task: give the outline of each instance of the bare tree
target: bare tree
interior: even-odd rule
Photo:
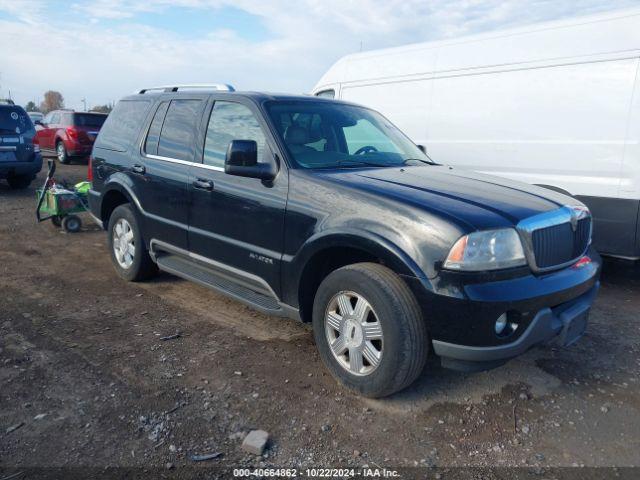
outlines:
[[[40,110],[45,114],[51,111],[64,108],[64,99],[61,93],[57,91],[50,90],[44,93],[44,99],[40,106]]]

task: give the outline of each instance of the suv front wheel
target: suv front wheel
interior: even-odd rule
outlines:
[[[323,361],[334,377],[341,383],[362,395],[375,398],[389,395],[410,385],[422,371],[427,357],[428,341],[426,327],[419,307],[413,294],[399,276],[385,266],[372,263],[360,263],[341,268],[328,275],[319,287],[314,300],[313,321],[314,337]]]
[[[142,237],[136,216],[130,204],[125,204],[117,207],[110,216],[108,227],[108,241],[112,262],[119,276],[128,281],[141,281],[151,277],[157,273],[157,267],[151,258]]]

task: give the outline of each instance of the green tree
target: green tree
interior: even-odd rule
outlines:
[[[91,112],[106,113],[110,113],[113,109],[113,105],[111,102],[110,104],[100,105],[95,106],[90,110]]]
[[[32,101],[30,101],[26,104],[25,109],[28,112],[36,112],[40,111],[37,105]]]

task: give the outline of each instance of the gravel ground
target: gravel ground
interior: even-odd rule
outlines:
[[[640,268],[628,263],[606,261],[601,289],[586,336],[569,350],[544,345],[497,369],[477,374],[463,374],[441,369],[433,359],[413,387],[384,401],[359,398],[336,384],[321,365],[308,326],[256,312],[206,289],[164,273],[149,283],[128,284],[118,278],[110,264],[105,235],[86,216],[82,232],[68,235],[49,223],[37,224],[34,218],[34,188],[45,177],[43,173],[29,190],[17,192],[0,182],[0,470],[0,479],[12,474],[37,476],[34,467],[59,468],[60,478],[70,478],[73,471],[88,479],[85,468],[122,467],[107,478],[125,478],[124,471],[151,472],[153,476],[197,476],[206,471],[225,479],[232,473],[211,473],[237,467],[382,467],[402,470],[404,476],[455,476],[464,471],[455,467],[527,467],[502,471],[544,473],[549,467],[640,467]],[[240,446],[245,435],[256,428],[269,432],[270,440],[262,457],[247,453]],[[57,179],[81,180],[86,173],[86,165],[60,166]],[[569,468],[555,472],[575,473],[582,479],[587,471],[603,476],[624,474],[627,470]],[[196,463],[191,456],[218,453],[216,458]],[[178,339],[160,339],[178,333]]]

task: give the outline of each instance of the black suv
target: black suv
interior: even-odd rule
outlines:
[[[0,104],[0,179],[6,179],[12,189],[23,189],[28,187],[42,167],[42,158],[38,143],[33,141],[36,133],[31,119],[22,107],[11,104]]]
[[[105,123],[93,149],[91,164],[93,186],[89,196],[92,213],[108,232],[109,247],[115,270],[128,281],[148,279],[160,269],[216,289],[261,311],[313,322],[314,336],[323,361],[334,376],[349,388],[369,397],[385,396],[408,386],[420,373],[431,349],[447,367],[466,370],[491,368],[554,336],[567,346],[582,336],[597,289],[601,260],[590,246],[591,215],[581,202],[553,191],[434,164],[424,152],[377,112],[350,103],[313,97],[234,92],[229,88],[211,86],[210,90],[176,87],[143,90],[120,101]]]

